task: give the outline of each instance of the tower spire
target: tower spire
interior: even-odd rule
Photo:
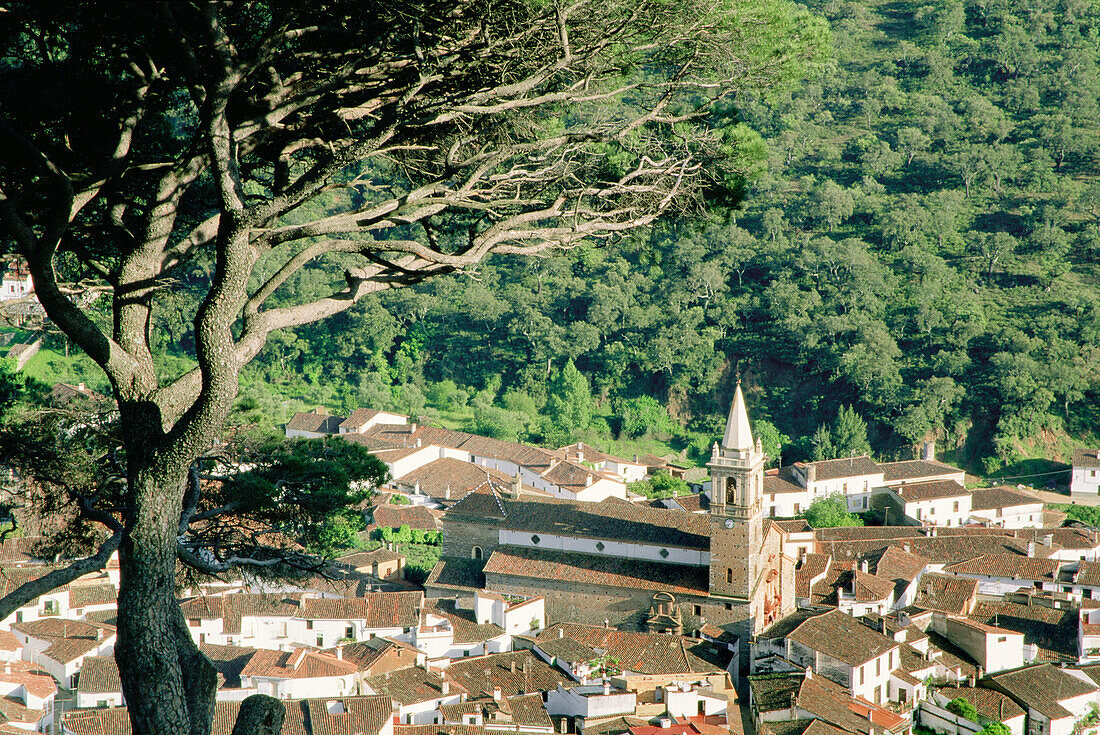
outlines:
[[[738,380],[724,435],[721,444],[722,448],[729,450],[735,450],[752,451],[754,446],[745,403],[740,381]]]

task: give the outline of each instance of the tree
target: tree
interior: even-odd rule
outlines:
[[[813,501],[810,505],[801,515],[809,525],[815,528],[842,527],[855,527],[864,525],[862,519],[848,511],[845,496],[838,494],[834,494]]]
[[[563,444],[576,439],[589,428],[592,420],[593,400],[587,379],[576,367],[573,361],[569,360],[557,375],[550,388],[550,394],[546,408],[549,421],[548,436],[553,444]]]
[[[196,647],[179,612],[173,582],[181,553],[178,530],[197,512],[187,479],[194,463],[216,437],[233,405],[242,368],[263,349],[272,333],[337,314],[370,294],[415,283],[440,273],[470,272],[491,254],[532,255],[626,232],[697,199],[701,192],[736,188],[747,165],[710,112],[736,92],[788,83],[821,55],[826,35],[820,20],[779,0],[742,3],[628,0],[574,5],[514,2],[432,3],[285,2],[36,2],[7,2],[0,35],[5,61],[0,80],[4,157],[0,164],[0,218],[30,267],[38,297],[53,323],[105,371],[119,406],[125,477],[115,515],[85,504],[82,512],[112,529],[108,545],[70,570],[73,579],[113,544],[120,549],[121,578],[116,656],[134,734],[210,732],[216,672]],[[192,314],[195,368],[176,379],[165,378],[154,361],[150,326],[181,271],[194,265],[208,273]],[[298,300],[285,288],[309,262],[334,275],[329,293]],[[67,280],[110,289],[105,324],[69,299]],[[0,603],[1,617],[35,595],[21,588]],[[276,704],[259,702],[254,724],[273,714]]]
[[[958,697],[948,702],[947,709],[951,712],[959,716],[970,720],[974,722],[978,722],[978,715],[977,711],[967,698],[963,697]]]

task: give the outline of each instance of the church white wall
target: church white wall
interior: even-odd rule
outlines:
[[[709,566],[710,560],[709,552],[672,546],[662,546],[635,544],[607,539],[592,539],[501,529],[498,538],[500,544],[578,553],[697,566]],[[538,535],[539,542],[535,543],[532,537]],[[596,547],[598,543],[603,545],[602,550]],[[662,550],[667,551],[667,555],[661,555]]]

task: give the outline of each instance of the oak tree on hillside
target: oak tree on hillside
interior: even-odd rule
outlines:
[[[736,93],[788,83],[821,54],[825,33],[817,19],[781,0],[671,0],[410,2],[170,0],[99,3],[27,0],[6,3],[0,18],[0,141],[0,216],[13,244],[29,263],[38,297],[53,323],[104,369],[118,403],[126,477],[109,542],[120,548],[121,579],[116,657],[135,735],[210,732],[215,675],[193,642],[179,611],[173,583],[177,561],[203,566],[203,558],[180,553],[180,527],[194,520],[188,472],[222,426],[238,390],[239,373],[275,332],[344,311],[366,295],[419,282],[438,273],[469,272],[492,253],[538,255],[586,241],[607,239],[737,188],[747,133],[732,111]],[[173,285],[185,278],[205,284],[193,321],[195,369],[172,379],[157,371],[150,318],[170,306]],[[303,267],[320,261],[337,275],[329,293],[288,293],[286,286]],[[102,319],[69,298],[72,282],[109,287],[111,301]],[[274,715],[271,703],[255,702],[250,727]],[[19,589],[0,604],[1,617],[27,598]]]

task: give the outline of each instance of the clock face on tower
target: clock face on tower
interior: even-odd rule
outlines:
[[[725,527],[729,529],[733,528],[735,522],[731,519],[727,519],[724,523]]]

